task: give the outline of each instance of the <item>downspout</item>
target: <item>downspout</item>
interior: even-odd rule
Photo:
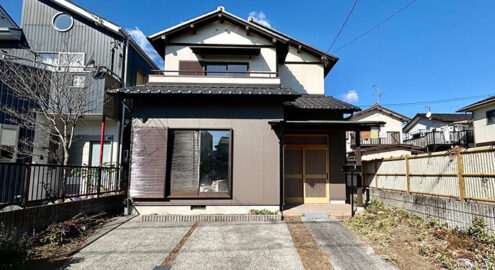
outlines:
[[[106,118],[104,114],[102,117],[101,128],[100,145],[99,161],[99,165],[100,167],[102,166],[103,152],[104,141],[105,125]]]
[[[121,101],[122,110],[121,108],[121,118],[119,128],[119,133],[117,153],[117,167],[119,167],[121,163],[122,159],[121,155],[122,151],[122,141],[124,129],[125,113],[125,108],[124,103],[123,105]],[[125,35],[125,39],[124,61],[122,74],[123,82],[124,89],[127,85],[127,77],[128,57],[129,36]]]
[[[280,138],[280,149],[279,151],[280,169],[280,211],[282,214],[284,209],[285,203],[285,193],[284,188],[285,190],[284,173],[284,162],[285,164],[284,157],[284,143],[285,145],[284,136],[284,122],[282,122],[280,126],[279,136]]]

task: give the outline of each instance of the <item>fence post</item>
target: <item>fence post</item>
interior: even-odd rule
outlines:
[[[457,158],[458,173],[459,187],[459,198],[461,201],[465,201],[465,183],[463,173],[464,175],[463,165],[463,161],[460,148],[457,148],[456,152]]]
[[[410,193],[410,173],[409,160],[407,155],[405,156],[406,168],[406,173],[407,189],[407,193]]]
[[[100,167],[102,166],[98,167],[98,173],[97,188],[97,197],[100,197],[101,184],[102,172],[102,167]]]
[[[23,204],[25,208],[29,199],[29,192],[31,180],[31,165],[27,163],[25,172],[26,174],[24,182],[23,199]]]

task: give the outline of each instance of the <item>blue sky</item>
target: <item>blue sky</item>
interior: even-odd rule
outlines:
[[[424,107],[430,105],[432,112],[450,112],[484,97],[495,94],[495,0],[417,0],[414,4],[378,28],[354,43],[333,53],[340,59],[325,80],[325,93],[342,99],[353,89],[359,98],[352,103],[365,107],[376,102],[373,85],[379,85],[383,93],[381,104],[408,116],[428,110]],[[173,25],[215,9],[219,5],[225,6],[226,10],[244,18],[254,11],[258,16],[263,13],[267,22],[276,29],[323,50],[327,50],[355,0],[311,1],[227,1],[196,0],[192,1],[114,0],[75,0],[76,3],[128,29],[140,29],[146,36]],[[342,33],[333,48],[338,48],[370,28],[409,2],[411,0],[360,0]],[[15,20],[20,22],[22,0],[2,0],[2,4]],[[435,102],[433,101],[460,98],[453,102]],[[420,104],[402,104],[416,102]]]

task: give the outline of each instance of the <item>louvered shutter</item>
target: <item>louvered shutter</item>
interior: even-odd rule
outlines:
[[[204,75],[204,71],[203,67],[200,62],[196,61],[179,61],[179,75],[199,76],[203,76]]]
[[[131,173],[129,193],[131,198],[164,198],[166,190],[167,148],[167,140],[168,132],[167,128],[134,127],[132,137]]]

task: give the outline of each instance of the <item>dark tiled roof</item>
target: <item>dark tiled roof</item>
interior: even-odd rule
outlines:
[[[432,113],[430,118],[428,119],[444,122],[456,122],[461,121],[472,120],[472,114],[459,114],[439,113]],[[426,114],[424,113],[418,113],[415,117],[426,118]]]
[[[284,87],[280,85],[258,85],[254,86],[244,85],[229,85],[199,84],[195,85],[191,84],[190,85],[184,84],[150,84],[148,85],[138,86],[109,90],[107,90],[108,93],[139,94],[188,94],[219,95],[285,95],[298,96],[300,94],[290,88]]]
[[[464,112],[473,111],[471,110],[477,107],[485,105],[490,103],[495,102],[495,96],[491,96],[491,97],[481,100],[457,110],[457,112]]]
[[[304,95],[299,97],[294,101],[289,104],[300,109],[330,109],[335,110],[354,111],[358,111],[362,110],[358,107],[335,98],[330,96],[316,95]]]
[[[356,119],[357,117],[369,112],[377,110],[378,111],[384,112],[384,113],[394,117],[398,119],[403,122],[409,121],[411,119],[407,117],[396,112],[381,106],[378,104],[376,104],[364,110],[357,113],[350,117],[348,118],[351,119]]]

